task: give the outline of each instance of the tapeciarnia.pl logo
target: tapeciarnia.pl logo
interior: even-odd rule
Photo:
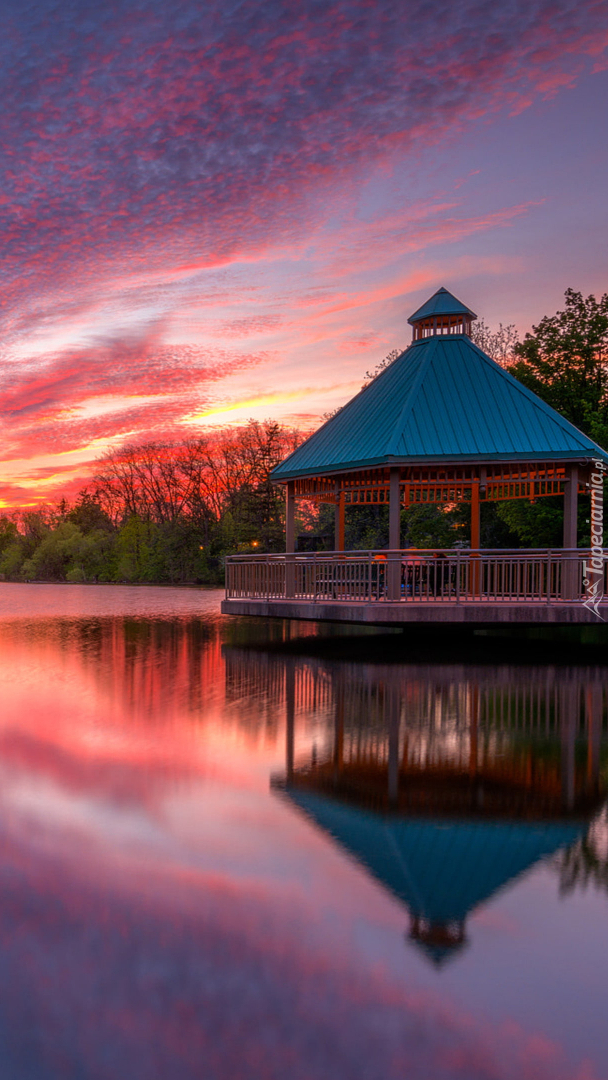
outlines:
[[[604,621],[599,611],[599,605],[604,596],[604,566],[605,560],[603,546],[603,505],[604,477],[606,466],[603,461],[595,460],[593,464],[595,471],[591,475],[590,487],[591,491],[591,551],[589,560],[583,563],[583,583],[585,587],[585,598],[582,605],[594,613],[598,618]]]

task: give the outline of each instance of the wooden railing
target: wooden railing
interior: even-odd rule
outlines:
[[[294,599],[315,602],[323,601],[424,603],[447,602],[453,603],[510,601],[551,603],[566,600],[585,600],[585,564],[590,554],[584,550],[475,550],[414,550],[392,551],[325,552],[301,554],[237,555],[226,558],[226,599]],[[608,594],[607,570],[604,562],[604,593]]]

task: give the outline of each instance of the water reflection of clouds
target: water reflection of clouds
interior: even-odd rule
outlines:
[[[0,1006],[10,1027],[0,1037],[8,1078],[89,1074],[103,1078],[277,1077],[392,1077],[560,1080],[600,1075],[579,1070],[563,1049],[560,1027],[510,1010],[493,1014],[473,989],[481,971],[476,950],[484,942],[495,966],[506,968],[508,948],[518,947],[527,916],[509,898],[474,913],[474,944],[441,984],[404,941],[404,908],[323,833],[268,789],[268,776],[283,771],[291,694],[296,745],[295,768],[308,768],[314,743],[320,770],[333,761],[339,688],[347,686],[345,761],[361,730],[362,745],[388,769],[386,706],[391,699],[391,665],[381,669],[382,689],[362,698],[372,670],[228,645],[233,632],[242,643],[243,629],[184,620],[159,626],[116,621],[33,625],[0,624],[2,677],[8,693],[0,724],[0,803],[3,966],[0,970]],[[444,674],[450,693],[424,697],[424,686],[437,686],[437,673],[408,670],[408,700],[427,762],[436,763],[443,745],[450,762],[470,761],[471,694],[454,688],[468,673]],[[422,739],[427,706],[440,726]],[[501,761],[508,742],[493,739]],[[537,953],[548,964],[544,937]]]
[[[111,877],[101,892],[83,871],[36,853],[35,860],[4,845],[3,876],[9,879],[0,920],[8,954],[3,970],[10,980],[10,1001],[6,1001],[6,983],[0,990],[12,1033],[10,1048],[22,1067],[29,1057],[37,1077],[56,1076],[59,1056],[63,1069],[83,1066],[101,1077],[198,1077],[204,1062],[205,1074],[224,1077],[241,1075],[323,1077],[332,1074],[347,1077],[387,1076],[497,1078],[519,1076],[536,1080],[571,1077],[557,1045],[512,1025],[502,1028],[476,1022],[463,1009],[449,1005],[430,991],[405,990],[383,965],[362,966],[349,950],[345,935],[309,926],[315,915],[291,894],[282,904],[255,887],[245,896],[229,881],[207,878],[200,890],[187,871],[169,881],[136,874],[131,889],[117,889]],[[37,1045],[29,1044],[22,1017],[35,1016]]]

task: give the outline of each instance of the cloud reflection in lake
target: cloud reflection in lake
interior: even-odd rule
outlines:
[[[3,902],[0,914],[0,1050],[7,1079],[65,1077],[302,1077],[565,1078],[604,1077],[602,997],[608,977],[597,948],[605,927],[606,899],[596,881],[563,894],[565,852],[584,866],[588,835],[600,852],[602,783],[605,772],[605,669],[594,666],[520,668],[350,660],[306,647],[318,631],[309,626],[301,643],[282,644],[284,627],[220,619],[216,594],[192,591],[1,585],[0,864]],[[456,907],[466,891],[462,945],[446,965],[431,963],[437,928],[412,902],[412,855],[415,845],[428,896]],[[476,843],[490,832],[509,844]],[[439,859],[427,858],[431,833]],[[567,961],[568,980],[556,977]]]

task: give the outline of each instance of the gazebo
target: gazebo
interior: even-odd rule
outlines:
[[[392,601],[426,595],[426,599],[463,601],[483,594],[497,600],[580,599],[584,573],[577,549],[577,502],[579,492],[590,492],[597,500],[598,472],[608,461],[606,452],[475,345],[469,336],[476,314],[443,287],[409,318],[413,331],[412,345],[273,470],[272,480],[286,489],[286,553],[295,555],[295,511],[298,498],[335,504],[335,551],[333,573],[314,574],[314,599],[319,599],[326,581],[325,599],[382,599]],[[470,554],[461,556],[455,572],[451,553],[424,552],[404,575],[402,559],[387,557],[390,564],[381,574],[377,556],[371,553],[366,566],[342,559],[347,508],[365,504],[389,506],[389,552],[401,552],[400,509],[422,503],[446,506],[464,502],[471,506]],[[493,560],[500,571],[481,570],[489,555],[480,549],[480,504],[486,500],[537,499],[554,495],[564,496],[563,550],[549,554],[549,563],[520,573],[522,552],[513,553],[512,569],[505,573],[504,552]],[[283,596],[309,598],[308,578],[294,575],[285,563]],[[234,570],[229,598],[244,597],[245,576]],[[449,561],[439,583],[437,555]],[[351,566],[340,585],[338,566]],[[268,577],[267,600],[276,594]],[[589,483],[595,467],[595,488]]]

